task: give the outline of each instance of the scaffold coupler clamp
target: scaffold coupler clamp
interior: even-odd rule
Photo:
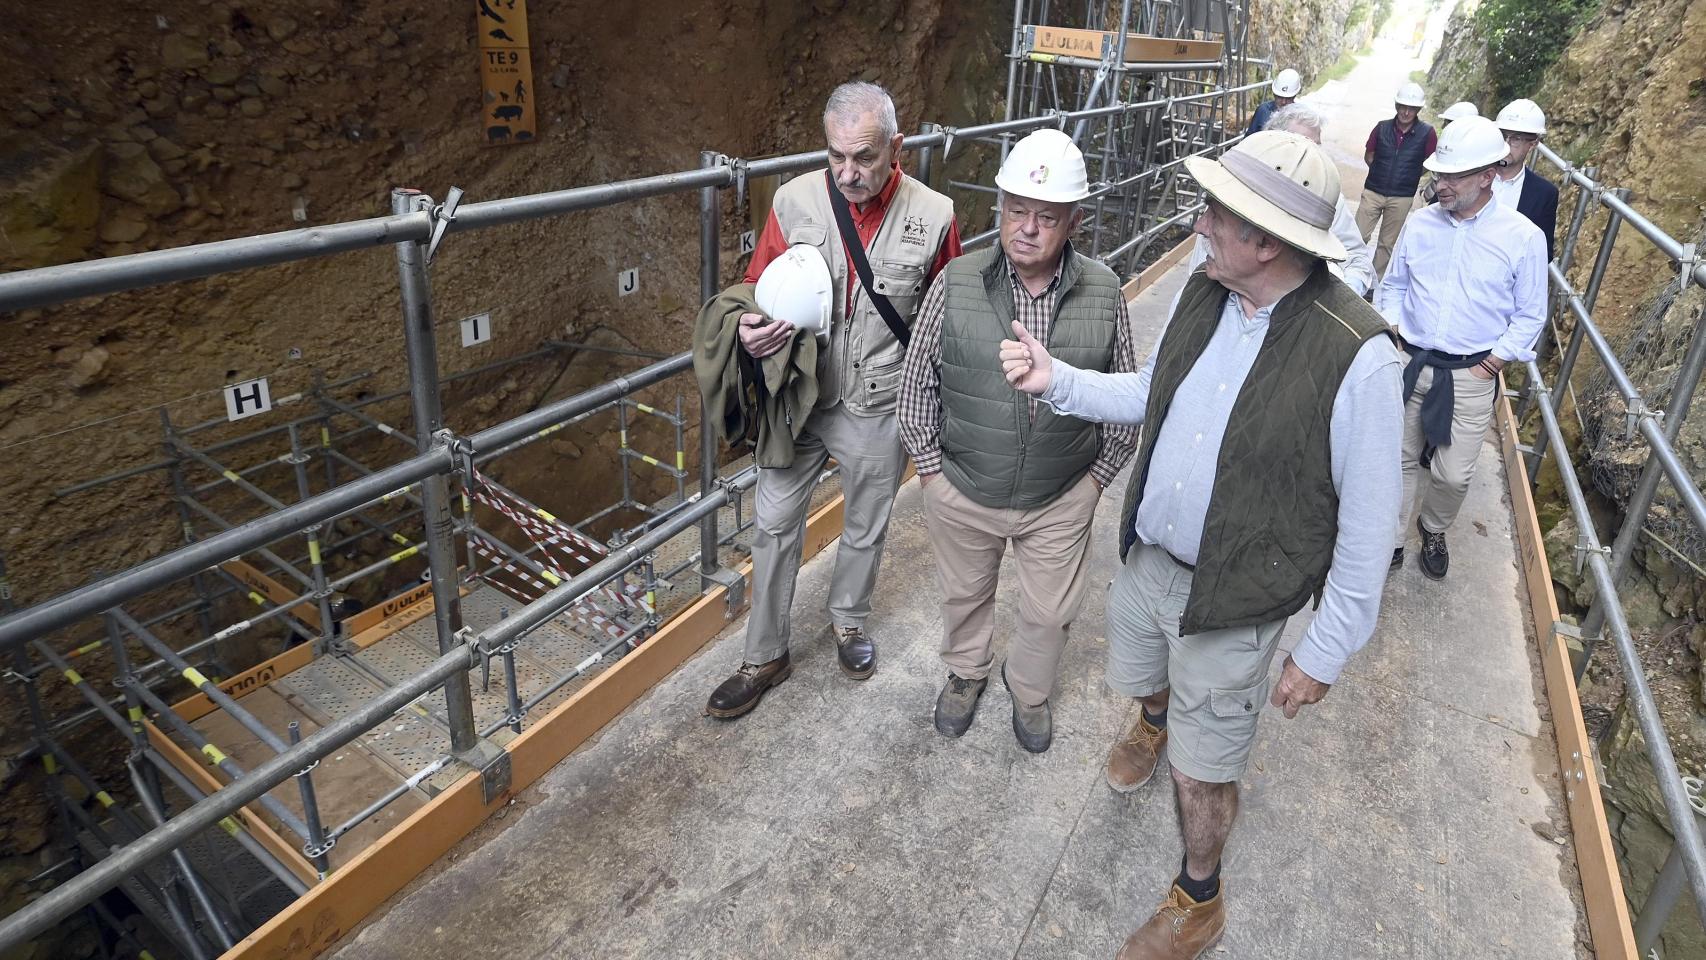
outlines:
[[[1574,569],[1577,576],[1581,574],[1589,553],[1597,553],[1606,558],[1609,563],[1612,551],[1607,546],[1594,546],[1590,543],[1587,533],[1584,531],[1579,533],[1575,547]]]
[[[733,176],[736,193],[736,210],[744,209],[746,205],[748,184],[748,161],[744,158],[722,156],[721,160],[728,165]]]
[[[1702,258],[1699,254],[1696,243],[1690,242],[1682,245],[1681,254],[1678,259],[1679,275],[1680,280],[1679,289],[1684,291],[1688,289],[1691,276],[1702,262]]]
[[[463,485],[472,488],[477,475],[474,459],[474,448],[471,440],[458,435],[447,427],[434,433],[434,441],[444,446],[451,453],[453,470],[459,475]]]
[[[432,207],[431,215],[434,222],[425,257],[427,264],[431,264],[442,241],[451,224],[455,221],[455,212],[464,194],[460,187],[450,186],[445,201]]]
[[[945,161],[949,158],[958,134],[957,128],[944,125],[939,127],[939,131],[944,135],[942,150],[942,160]]]
[[[1056,108],[1051,112],[1058,130],[1064,132],[1069,121],[1069,112]]]
[[[1632,438],[1636,435],[1641,421],[1652,418],[1662,429],[1665,411],[1649,407],[1643,398],[1637,397],[1626,402],[1625,419],[1626,436]]]

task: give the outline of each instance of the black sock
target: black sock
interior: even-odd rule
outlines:
[[[1185,859],[1182,857],[1180,870],[1175,882],[1194,902],[1203,903],[1216,897],[1220,890],[1220,865],[1217,861],[1214,871],[1207,879],[1199,880],[1190,877],[1185,865]]]
[[[1167,708],[1163,707],[1159,714],[1151,714],[1146,704],[1142,709],[1142,715],[1144,720],[1157,730],[1165,730],[1167,722]]]

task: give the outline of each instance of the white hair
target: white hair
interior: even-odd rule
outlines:
[[[840,125],[851,125],[867,114],[876,114],[881,137],[885,142],[897,134],[898,128],[895,109],[891,96],[882,86],[864,81],[852,81],[839,85],[829,96],[824,112],[823,119],[826,127],[833,121]]]
[[[1312,106],[1300,101],[1296,101],[1274,112],[1264,127],[1264,130],[1296,133],[1302,135],[1306,135],[1305,130],[1313,131],[1318,139],[1324,132],[1326,120],[1323,114]]]

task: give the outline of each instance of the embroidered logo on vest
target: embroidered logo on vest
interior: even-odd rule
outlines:
[[[925,247],[928,233],[928,224],[922,216],[905,216],[900,243],[904,244]]]

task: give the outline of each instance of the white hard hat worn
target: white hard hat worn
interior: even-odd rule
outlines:
[[[1394,103],[1419,108],[1425,106],[1425,95],[1420,85],[1414,82],[1407,82],[1399,88],[1394,98]]]
[[[1477,107],[1469,101],[1459,101],[1452,104],[1440,113],[1440,119],[1447,121],[1455,121],[1480,115]]]
[[[1046,129],[1033,132],[1019,141],[1009,153],[995,179],[997,186],[1006,193],[1046,202],[1074,202],[1084,199],[1089,193],[1085,164],[1081,151],[1068,135],[1058,130]]]
[[[1347,255],[1343,244],[1330,230],[1340,192],[1340,181],[1335,165],[1322,148],[1299,134],[1277,131],[1261,131],[1250,135],[1218,159],[1195,156],[1185,158],[1186,171],[1218,202],[1238,217],[1292,246],[1328,260],[1344,260]]]
[[[1422,162],[1426,169],[1440,174],[1458,174],[1491,166],[1507,158],[1510,151],[1499,128],[1492,120],[1477,115],[1450,124],[1439,136],[1436,151]]]
[[[827,337],[830,331],[833,302],[833,282],[828,266],[820,252],[810,244],[796,243],[766,266],[757,283],[754,298],[760,310],[771,319],[784,321],[820,337]]]
[[[1296,97],[1301,89],[1301,77],[1295,69],[1287,68],[1277,74],[1272,83],[1272,92],[1278,97]]]
[[[1534,101],[1527,99],[1517,99],[1502,108],[1497,115],[1496,124],[1501,130],[1538,135],[1545,135],[1545,114]]]

